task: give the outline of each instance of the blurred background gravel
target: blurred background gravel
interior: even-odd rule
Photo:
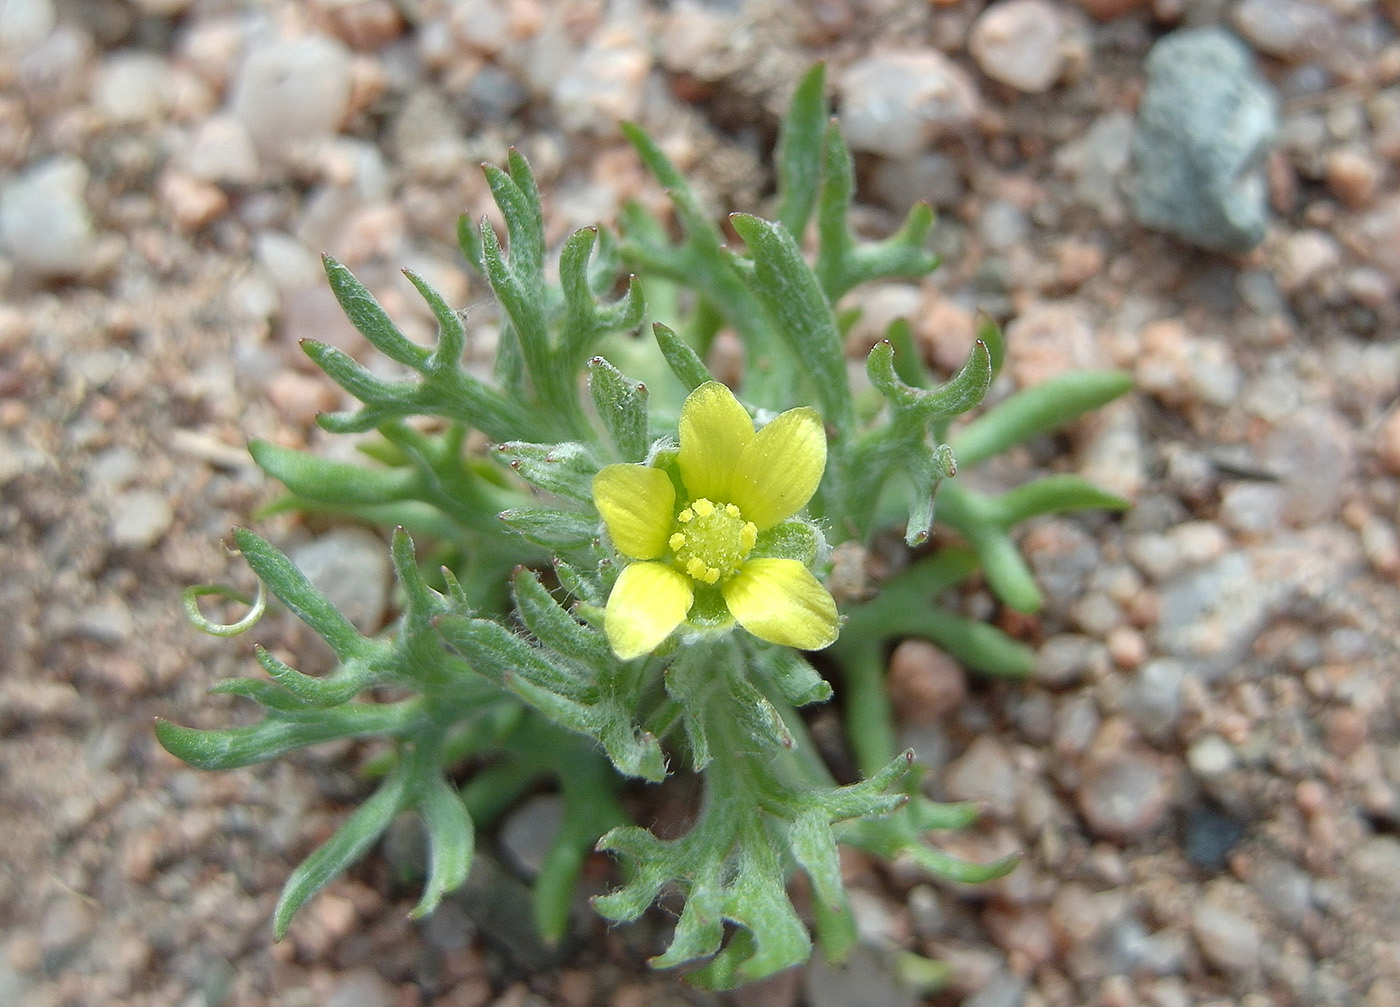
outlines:
[[[5,0],[0,3],[0,570],[0,1002],[27,1005],[453,1007],[717,1002],[643,966],[668,918],[611,931],[582,913],[574,942],[549,950],[510,923],[556,809],[542,794],[504,825],[465,890],[429,920],[410,924],[414,836],[401,834],[308,907],[283,945],[271,946],[269,916],[282,880],[359,795],[363,747],[330,746],[239,773],[200,775],[160,752],[150,732],[155,714],[210,727],[246,713],[204,692],[218,678],[251,672],[248,644],[204,639],[184,622],[177,593],[189,583],[248,579],[221,539],[275,493],[242,450],[249,436],[344,453],[313,421],[340,397],[296,349],[305,336],[364,351],[324,284],[316,254],[326,250],[355,270],[411,335],[430,338],[432,318],[396,270],[411,266],[471,313],[475,353],[490,358],[492,305],[453,244],[457,213],[494,214],[478,165],[518,145],[541,178],[550,239],[614,216],[625,199],[666,206],[616,128],[622,118],[642,123],[720,212],[765,209],[777,117],[805,67],[821,58],[859,165],[861,229],[885,234],[917,198],[935,205],[945,266],[926,282],[866,289],[851,351],[862,352],[892,317],[910,316],[928,360],[946,372],[966,353],[980,308],[1008,325],[1009,362],[993,396],[1075,366],[1115,366],[1135,373],[1137,394],[977,475],[988,482],[1071,468],[1136,501],[1129,514],[1042,520],[1022,540],[1049,600],[1034,620],[1002,612],[975,586],[951,602],[1041,645],[1032,683],[987,686],[926,643],[905,643],[890,658],[902,735],[928,765],[934,793],[986,805],[980,826],[938,842],[977,860],[1023,849],[1017,872],[980,889],[933,882],[901,866],[847,860],[866,946],[843,973],[814,965],[734,995],[735,1004],[915,1004],[893,979],[896,948],[950,962],[953,985],[932,1002],[971,1007],[1390,1007],[1400,1003],[1400,590],[1400,348],[1400,6],[1392,0],[218,0]],[[258,526],[343,587],[361,627],[391,616],[383,543],[363,532],[281,517]],[[272,616],[254,635],[308,671],[328,660],[295,624]],[[594,892],[612,883],[601,858],[586,878]]]

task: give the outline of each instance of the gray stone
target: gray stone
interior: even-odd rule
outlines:
[[[1134,127],[1132,117],[1126,112],[1114,109],[1095,119],[1081,137],[1067,142],[1054,152],[1055,168],[1073,179],[1073,191],[1076,202],[1093,208],[1110,223],[1116,223],[1125,216],[1120,186],[1131,162]]]
[[[980,106],[980,97],[971,76],[942,54],[931,50],[902,50],[875,53],[849,65],[839,83],[842,128],[852,149],[895,158],[907,158],[924,151],[933,140],[969,126]]]
[[[423,923],[423,934],[426,941],[439,950],[447,952],[462,951],[470,945],[477,935],[477,926],[460,904],[452,899],[445,899]]]
[[[174,517],[172,508],[165,494],[149,488],[138,488],[121,493],[111,500],[108,512],[109,533],[113,546],[124,549],[140,550],[152,547],[171,527]]]
[[[83,162],[73,157],[61,156],[34,165],[6,183],[0,191],[0,246],[12,255],[19,270],[44,278],[66,278],[81,274],[92,260],[96,241],[92,220],[84,195],[90,174]]]
[[[1028,985],[1027,979],[1007,970],[1001,970],[994,975],[974,993],[962,1002],[963,1007],[1020,1007],[1025,1002]]]
[[[1379,835],[1366,840],[1351,854],[1351,866],[1364,885],[1379,897],[1392,901],[1400,897],[1400,841],[1391,836]]]
[[[1104,838],[1128,842],[1143,838],[1159,827],[1165,818],[1172,790],[1170,777],[1152,754],[1140,748],[1132,748],[1091,763],[1086,769],[1077,796],[1078,806],[1093,833]]]
[[[352,61],[349,53],[342,45],[324,37],[310,36],[295,40],[283,40],[250,48],[233,88],[232,111],[244,123],[260,153],[270,158],[285,159],[302,152],[306,146],[329,138],[337,132],[349,109],[352,85]]]
[[[25,52],[43,40],[53,28],[56,20],[56,13],[53,0],[8,0],[0,6],[0,52],[19,54]]]
[[[1186,673],[1186,666],[1180,661],[1170,658],[1159,658],[1147,662],[1134,674],[1122,696],[1122,708],[1145,737],[1155,741],[1165,740],[1172,735],[1180,717],[1182,706],[1182,687]]]
[[[1108,653],[1103,644],[1091,638],[1075,634],[1060,634],[1048,639],[1036,653],[1033,675],[1037,682],[1052,688],[1061,688],[1080,682],[1095,669],[1108,667]]]
[[[1255,925],[1244,916],[1208,902],[1202,902],[1195,907],[1192,914],[1192,930],[1203,955],[1215,965],[1230,973],[1247,975],[1257,970],[1261,946],[1261,938]]]
[[[1337,44],[1339,39],[1338,18],[1325,4],[1303,0],[1241,0],[1231,12],[1231,20],[1240,33],[1259,51],[1291,61],[1326,52]]]
[[[328,1007],[391,1007],[398,1002],[397,991],[374,971],[368,968],[358,968],[337,976],[327,993],[325,1002]]]
[[[235,185],[249,185],[257,180],[262,170],[252,138],[242,120],[230,115],[220,114],[211,117],[199,125],[183,155],[185,168],[191,176],[202,181]]]
[[[1330,409],[1305,408],[1296,412],[1266,439],[1261,461],[1267,469],[1283,477],[1284,517],[1296,526],[1304,527],[1328,520],[1340,509],[1348,483],[1356,468],[1355,427]]]
[[[1254,866],[1248,879],[1252,891],[1268,906],[1277,913],[1281,921],[1293,929],[1301,925],[1305,914],[1312,905],[1312,880],[1306,871],[1291,862],[1280,859],[1266,859]]]
[[[1286,501],[1285,490],[1275,483],[1251,481],[1235,481],[1222,486],[1218,520],[1236,531],[1257,535],[1262,535],[1273,531],[1281,525]]]
[[[990,812],[1006,819],[1014,813],[1018,775],[1012,755],[1001,742],[990,736],[983,736],[974,741],[965,753],[949,766],[945,780],[948,793],[955,800],[984,802]]]
[[[959,165],[955,159],[943,153],[928,152],[905,159],[883,161],[876,167],[872,179],[872,187],[886,207],[901,213],[916,202],[925,201],[935,208],[944,209],[952,207],[965,195],[966,187]]]
[[[1041,93],[1050,89],[1059,78],[1065,66],[1064,25],[1057,7],[1046,0],[1001,0],[986,9],[973,25],[968,42],[969,49],[982,71],[992,78],[1027,93]]]
[[[1151,49],[1147,61],[1147,85],[1139,111],[1135,144],[1134,212],[1140,224],[1174,234],[1199,247],[1233,253],[1248,252],[1263,239],[1267,222],[1267,188],[1262,165],[1278,130],[1277,99],[1268,84],[1256,73],[1249,50],[1232,34],[1220,28],[1183,29],[1166,36]]]
[[[176,95],[169,62],[158,54],[146,52],[120,52],[103,61],[93,91],[94,105],[108,120],[119,123],[136,123],[156,120],[170,109]]]
[[[829,965],[820,953],[814,954],[805,971],[804,986],[806,1003],[813,1007],[915,1007],[921,1000],[897,975],[892,954],[862,944],[839,966]]]
[[[305,575],[356,628],[365,633],[376,631],[383,625],[388,601],[389,571],[388,549],[381,539],[365,529],[346,527],[332,529],[319,537],[290,551],[290,559]]]
[[[544,794],[529,799],[511,812],[502,826],[500,840],[502,851],[515,868],[526,878],[531,879],[537,876],[559,830],[565,811],[563,799],[558,794]]]

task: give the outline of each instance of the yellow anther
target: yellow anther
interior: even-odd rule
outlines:
[[[696,581],[706,584],[715,584],[733,574],[747,558],[756,544],[757,529],[754,523],[745,521],[739,508],[733,503],[717,503],[705,498],[697,498],[676,515],[676,523],[668,540],[675,567]]]

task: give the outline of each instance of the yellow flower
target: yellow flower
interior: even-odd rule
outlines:
[[[691,614],[698,597],[709,603],[716,593],[729,617],[763,640],[807,650],[823,648],[837,639],[838,615],[834,599],[801,561],[752,555],[760,534],[800,512],[816,490],[826,463],[826,437],[818,414],[808,407],[785,411],[757,432],[747,412],[724,385],[713,381],[696,388],[684,402],[680,420],[677,464],[684,500],[667,471],[634,463],[605,466],[593,480],[594,500],[617,550],[632,561],[620,574],[606,605],[605,630],[616,655],[627,660],[653,651]]]

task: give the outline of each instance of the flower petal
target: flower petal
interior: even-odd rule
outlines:
[[[729,500],[738,506],[744,517],[763,531],[795,514],[805,506],[817,488],[826,464],[827,447],[824,426],[815,410],[804,407],[785,411],[757,432],[737,460],[733,475]]]
[[[674,517],[675,489],[670,479],[662,470],[635,464],[613,464],[605,467],[597,473],[592,484],[594,502],[617,549],[625,555],[640,560],[656,559],[664,554]]]
[[[743,450],[755,437],[753,422],[746,411],[726,386],[718,382],[707,382],[693,390],[683,404],[679,425],[679,447],[678,462],[683,483],[691,498],[706,498],[718,502],[729,502],[732,474]]]
[[[738,573],[722,585],[721,592],[731,612],[739,623],[753,635],[770,642],[806,650],[816,650],[828,646],[837,639],[839,620],[836,605],[831,595],[804,565],[794,560],[762,558],[750,560],[742,565]]]
[[[649,653],[662,643],[686,616],[693,599],[693,591],[689,580],[668,565],[651,562],[632,563],[622,571],[611,592],[605,610],[604,627],[615,654],[622,659],[632,659]]]

